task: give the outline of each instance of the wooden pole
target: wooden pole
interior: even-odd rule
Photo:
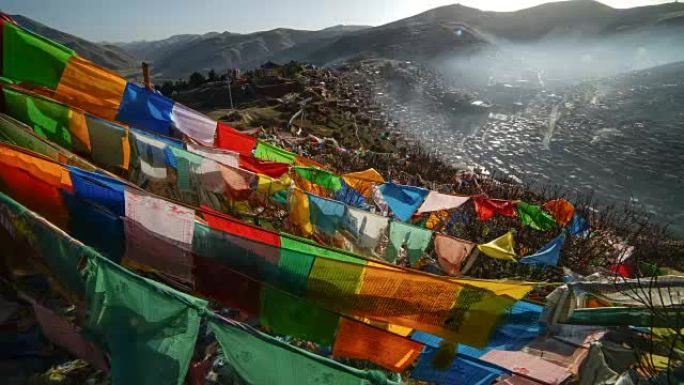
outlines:
[[[145,88],[151,91],[153,90],[153,87],[150,78],[149,64],[145,62],[142,62],[143,79],[143,83],[145,87]]]

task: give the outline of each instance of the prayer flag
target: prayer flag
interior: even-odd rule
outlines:
[[[323,233],[333,236],[340,226],[345,214],[346,207],[342,202],[321,198],[307,193],[310,210],[310,219],[312,224]]]
[[[171,116],[174,103],[173,100],[128,81],[116,116],[116,120],[138,128],[145,129],[164,136],[172,136],[171,127]]]
[[[478,245],[478,249],[483,253],[493,258],[514,261],[516,261],[515,257],[513,233],[510,231],[505,234],[485,244]]]
[[[194,227],[194,220],[195,214],[194,210],[152,196],[134,189],[128,187],[124,190],[125,202],[125,216],[136,222],[149,231],[153,233],[184,244],[192,244]]]
[[[198,145],[191,143],[187,143],[187,150],[198,155],[211,159],[224,165],[236,168],[240,168],[240,157],[239,153],[233,151],[220,149],[221,148],[214,148],[206,147]]]
[[[185,135],[207,146],[214,146],[215,140],[217,122],[202,114],[178,103],[174,103],[171,113],[171,119],[176,129]]]
[[[290,164],[294,164],[296,156],[297,155],[286,150],[262,141],[257,141],[254,156],[258,159]]]
[[[346,319],[341,319],[333,347],[332,356],[339,357],[360,359],[370,361],[384,368],[394,372],[402,372],[417,359],[424,346],[420,343],[359,322]]]
[[[521,374],[535,379],[545,384],[554,385],[559,385],[571,375],[569,371],[560,366],[533,355],[519,351],[508,351],[492,350],[481,357],[482,360],[507,369],[511,372]]]
[[[556,223],[552,216],[542,210],[541,206],[528,204],[519,200],[517,203],[517,212],[522,223],[534,229],[542,231],[547,231],[553,229],[556,225]]]
[[[51,41],[11,23],[5,22],[2,24],[3,52],[3,66],[2,73],[4,77],[20,82],[26,82],[53,90],[57,87],[68,60],[75,55],[74,51],[62,45]]]
[[[289,172],[289,165],[285,163],[281,163],[268,161],[262,161],[257,159],[250,155],[246,155],[240,154],[240,160],[239,167],[252,172],[266,175],[276,179],[282,177]]]
[[[101,118],[111,121],[115,119],[127,83],[125,79],[117,74],[109,71],[79,56],[74,55],[68,61],[65,69],[55,90],[53,97],[57,100],[71,106],[77,107]]]
[[[385,257],[386,260],[392,262],[398,257],[401,249],[405,249],[411,265],[414,265],[423,254],[429,245],[432,239],[432,231],[399,222],[394,221],[390,223],[390,229],[389,236],[390,242],[386,250]]]
[[[209,326],[215,335],[229,364],[246,384],[253,385],[279,384],[284,385],[316,384],[355,385],[361,385],[369,383],[376,385],[390,385],[382,373],[370,372],[347,367],[339,363],[302,350],[242,325],[210,318]]]
[[[590,226],[587,220],[579,215],[580,214],[575,213],[571,222],[568,227],[568,232],[572,235],[576,236],[590,229]]]
[[[542,247],[538,252],[521,258],[519,261],[521,263],[538,265],[557,266],[559,260],[562,247],[566,237],[565,231]]]
[[[561,199],[552,200],[543,204],[544,208],[552,214],[556,221],[559,225],[564,226],[573,218],[575,212],[575,208],[571,203],[566,200],[561,198]]]
[[[375,249],[383,235],[386,231],[389,224],[389,218],[354,208],[348,207],[344,217],[343,226],[354,237],[358,246],[371,250]]]
[[[442,268],[448,275],[455,276],[460,275],[461,267],[466,258],[470,255],[477,245],[475,243],[442,234],[436,234],[434,242],[435,247],[435,251],[438,257],[438,262]]]
[[[463,196],[457,196],[448,194],[444,194],[433,191],[430,191],[425,200],[418,210],[418,214],[437,211],[454,209],[459,207],[469,200],[471,197]]]
[[[357,172],[347,173],[342,176],[343,180],[352,188],[358,192],[367,199],[371,199],[373,186],[385,183],[385,181],[381,174],[374,169],[372,168],[366,170]]]
[[[91,258],[88,262],[87,272],[86,297],[88,301],[88,314],[87,327],[88,331],[104,341],[111,358],[112,384],[117,385],[131,384],[154,385],[183,384],[193,352],[199,329],[201,315],[206,311],[207,302],[182,293],[149,279],[137,276],[116,265],[101,258]]]
[[[311,167],[295,167],[295,171],[302,177],[307,180],[317,185],[325,188],[333,192],[333,193],[338,191],[342,188],[341,183],[341,179],[337,176],[329,171]]]
[[[473,198],[477,215],[480,220],[485,221],[491,219],[496,214],[512,217],[516,215],[514,202],[509,200],[491,199],[480,196]]]
[[[304,237],[313,234],[313,227],[310,220],[310,208],[308,195],[303,191],[297,188],[293,188],[290,193],[289,202],[290,222],[299,229],[299,231]]]
[[[236,130],[230,126],[222,122],[217,122],[217,131],[215,143],[215,147],[237,152],[242,155],[252,156],[252,152],[255,148],[257,144],[257,139]]]
[[[390,208],[397,218],[404,222],[411,218],[428,194],[429,190],[417,187],[404,185],[399,185],[392,183],[386,183],[378,187],[380,192]]]

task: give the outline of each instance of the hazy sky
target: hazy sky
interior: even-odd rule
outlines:
[[[509,11],[528,7],[547,2],[542,0],[232,0],[0,0],[0,10],[12,14],[21,14],[63,31],[94,41],[123,41],[159,39],[182,33],[203,33],[211,31],[251,32],[282,27],[302,29],[319,29],[340,24],[379,25],[422,12],[435,7],[458,3],[486,10]],[[603,0],[607,5],[623,8],[644,5],[671,2],[671,0]]]

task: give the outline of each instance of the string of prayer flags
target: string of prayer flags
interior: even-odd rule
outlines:
[[[543,206],[548,212],[552,214],[555,220],[559,225],[564,226],[571,221],[573,217],[575,212],[575,208],[571,203],[566,200],[561,198],[545,202]]]
[[[509,200],[491,199],[480,196],[473,197],[475,208],[479,220],[485,221],[491,219],[496,214],[511,217],[515,216],[516,212],[514,202]]]
[[[513,232],[511,231],[485,244],[477,245],[478,249],[484,254],[493,258],[512,261],[516,262],[516,254],[514,248],[514,241]]]
[[[371,168],[366,170],[344,174],[342,177],[345,183],[358,192],[367,199],[371,199],[373,192],[373,186],[385,183],[385,180],[379,172],[373,168]]]
[[[430,191],[425,200],[418,210],[416,214],[438,211],[455,209],[459,207],[469,200],[471,197],[445,194],[430,190]]]
[[[523,224],[536,230],[547,231],[556,227],[556,222],[552,216],[542,210],[541,206],[529,204],[521,201],[517,201],[517,212],[520,219]]]
[[[451,276],[456,276],[460,275],[463,263],[478,245],[475,243],[442,234],[436,234],[434,241],[435,252],[438,257],[438,262],[444,272]]]
[[[378,187],[384,199],[396,217],[403,222],[405,222],[412,217],[418,208],[423,202],[425,198],[429,193],[429,190],[413,186],[404,185],[400,185],[392,183],[386,183]]]
[[[261,141],[257,141],[255,150],[254,155],[257,159],[290,164],[290,165],[294,164],[296,159],[297,155],[293,153],[265,142]]]
[[[562,247],[566,238],[566,234],[564,230],[562,233],[549,242],[534,254],[523,257],[519,260],[520,263],[538,265],[557,266],[559,260]]]
[[[389,241],[390,241],[385,253],[385,260],[393,262],[405,252],[412,266],[418,261],[430,244],[432,240],[433,232],[429,230],[424,229],[411,225],[394,221],[390,223]]]

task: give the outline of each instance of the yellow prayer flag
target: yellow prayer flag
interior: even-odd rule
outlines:
[[[505,260],[516,261],[515,257],[513,233],[510,230],[509,232],[500,237],[493,240],[486,244],[478,245],[478,249],[484,254],[493,258]]]
[[[290,219],[292,224],[299,228],[302,236],[310,236],[313,232],[313,226],[310,221],[310,213],[308,195],[300,189],[294,187],[291,191],[289,202],[290,210]]]
[[[266,175],[261,174],[257,174],[258,178],[257,187],[257,192],[261,194],[269,196],[279,192],[285,190],[289,187],[291,183],[291,179],[289,175],[283,174],[280,178],[276,179]]]
[[[380,173],[374,169],[371,168],[366,170],[357,172],[348,173],[343,175],[343,179],[350,187],[358,192],[366,198],[370,198],[372,194],[372,187],[376,184],[381,184],[386,182]]]

